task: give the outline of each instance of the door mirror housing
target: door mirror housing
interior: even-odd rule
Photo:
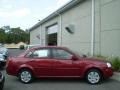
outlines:
[[[79,59],[75,56],[72,56],[72,60],[77,60]]]

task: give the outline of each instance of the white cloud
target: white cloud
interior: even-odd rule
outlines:
[[[12,7],[12,5],[8,5],[10,4],[6,5],[3,7],[6,9],[11,9]]]
[[[13,17],[23,17],[28,15],[29,13],[30,15],[30,10],[27,8],[23,8],[18,10],[12,11],[8,11],[10,12],[5,11],[1,11],[0,13],[0,17],[10,17],[8,18]]]
[[[71,0],[57,0],[57,7],[60,7],[64,5]]]
[[[51,6],[47,7],[46,8],[48,15],[56,10],[64,5],[70,1],[71,0],[56,0],[56,8],[55,6]],[[44,16],[46,16],[45,14]]]
[[[0,24],[1,26],[8,25],[12,26],[13,27],[17,27],[19,26],[23,28],[27,28],[32,26],[33,25],[37,22],[38,22],[39,18],[41,20],[59,8],[65,4],[69,1],[71,0],[39,0],[35,2],[36,1],[30,0],[0,0]],[[35,5],[37,6],[32,6]],[[45,2],[45,6],[44,4]],[[41,8],[42,6],[42,10]],[[23,21],[24,19],[24,23]]]
[[[0,0],[1,3],[4,4],[2,3],[7,3],[9,1],[7,0]]]

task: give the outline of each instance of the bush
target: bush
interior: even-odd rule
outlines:
[[[95,55],[95,57],[101,59],[105,60],[109,62],[111,62],[112,66],[112,67],[115,71],[119,71],[120,73],[120,57],[107,57],[100,55]]]
[[[94,56],[94,57],[101,59],[107,60],[106,59],[108,58],[104,56],[103,56],[99,54]]]
[[[111,62],[112,66],[115,71],[120,71],[120,58],[118,57],[113,57],[115,58],[111,58]]]

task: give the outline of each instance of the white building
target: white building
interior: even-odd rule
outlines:
[[[69,48],[79,53],[90,54],[97,54],[95,55],[101,54],[107,56],[115,55],[116,56],[120,56],[120,10],[120,0],[72,0],[64,6],[59,9],[41,21],[30,28],[30,44],[39,44],[43,46],[47,45],[51,45],[64,46]]]

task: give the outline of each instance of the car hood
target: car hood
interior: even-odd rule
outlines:
[[[79,60],[82,60],[83,63],[91,64],[98,65],[105,65],[106,66],[107,61],[103,60],[104,59],[92,58],[83,58]]]
[[[108,62],[102,59],[96,58],[86,58],[86,60],[90,61],[99,62],[104,62],[102,63]]]

